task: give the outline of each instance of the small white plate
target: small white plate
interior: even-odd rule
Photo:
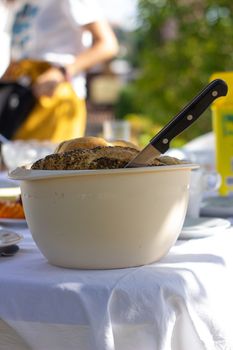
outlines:
[[[17,181],[9,179],[9,177],[8,179],[6,174],[3,179],[0,173],[0,188],[6,188],[19,187],[19,183]]]
[[[213,197],[205,198],[203,201],[201,208],[201,213],[203,216],[214,217],[220,217],[224,218],[231,217],[233,216],[233,196],[225,197],[215,196]]]
[[[20,188],[21,187],[0,187],[0,197],[4,199],[7,198],[15,198],[19,197],[21,193]]]
[[[23,239],[23,236],[15,232],[10,231],[3,229],[1,229],[0,232],[0,248],[3,247],[9,246],[15,244],[19,242]]]
[[[214,235],[220,233],[231,226],[231,222],[228,220],[220,218],[216,218],[202,217],[194,219],[186,217],[182,230],[179,236],[179,239],[183,239],[202,238]]]
[[[27,223],[25,219],[16,219],[4,218],[0,218],[0,224],[13,225],[26,225]]]
[[[7,179],[1,179],[0,177],[0,200],[14,200],[20,196],[21,192],[19,184],[17,182]]]

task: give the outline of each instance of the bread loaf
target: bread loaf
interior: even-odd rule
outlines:
[[[76,149],[92,149],[98,147],[106,147],[111,145],[108,142],[102,138],[89,136],[90,137],[82,137],[70,140],[63,141],[63,142],[59,144],[54,153],[61,153],[69,151]]]
[[[125,166],[133,157],[137,155],[138,151],[132,148],[128,148],[122,147],[116,146],[118,147],[98,147],[91,149],[75,149],[70,151],[59,153],[49,155],[33,164],[32,169],[60,170],[73,170],[96,169],[106,169],[121,168]]]
[[[56,149],[54,154],[49,155],[44,158],[39,160],[32,165],[32,169],[37,170],[78,170],[111,169],[122,168],[139,153],[139,148],[133,144],[129,142],[121,140],[117,140],[110,143],[102,138],[94,137],[84,137],[80,138],[64,141]],[[155,166],[171,164],[179,164],[180,162],[178,159],[166,156],[162,156],[154,159],[148,166]]]
[[[104,139],[100,137],[96,137],[89,136],[85,137],[82,137],[74,139],[64,141],[57,146],[59,147],[56,148],[54,153],[60,153],[69,151],[77,149],[92,149],[98,147],[109,147],[116,146],[127,147],[137,149],[139,150],[139,147],[132,143],[127,141],[121,140],[117,140],[110,142],[108,142]]]

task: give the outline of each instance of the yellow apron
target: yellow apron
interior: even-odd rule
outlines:
[[[30,114],[14,135],[13,139],[28,139],[49,140],[53,142],[57,142],[78,137],[84,136],[86,124],[86,109],[85,100],[79,98],[76,94],[69,82],[64,82],[59,84],[52,97],[43,96],[39,98],[36,105]],[[5,79],[12,79],[16,80],[23,76],[29,76],[33,84],[37,77],[51,67],[49,63],[37,61],[24,60],[11,64],[4,75]]]

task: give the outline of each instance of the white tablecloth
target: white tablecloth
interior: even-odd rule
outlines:
[[[35,245],[28,230],[18,227],[13,229],[24,234],[24,240],[20,242],[20,251],[12,258],[0,258],[0,350],[17,350],[124,350],[196,350],[233,349],[233,336],[232,325],[233,305],[231,281],[233,274],[233,233],[232,229],[219,233],[212,237],[185,241],[178,241],[167,256],[158,263],[140,267],[127,269],[89,271],[64,269],[49,265]]]

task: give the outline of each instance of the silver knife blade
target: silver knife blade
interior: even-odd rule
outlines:
[[[149,161],[151,161],[155,160],[153,159],[161,155],[161,154],[162,153],[149,143],[142,151],[125,166],[127,168],[133,168],[145,166],[151,162]]]

